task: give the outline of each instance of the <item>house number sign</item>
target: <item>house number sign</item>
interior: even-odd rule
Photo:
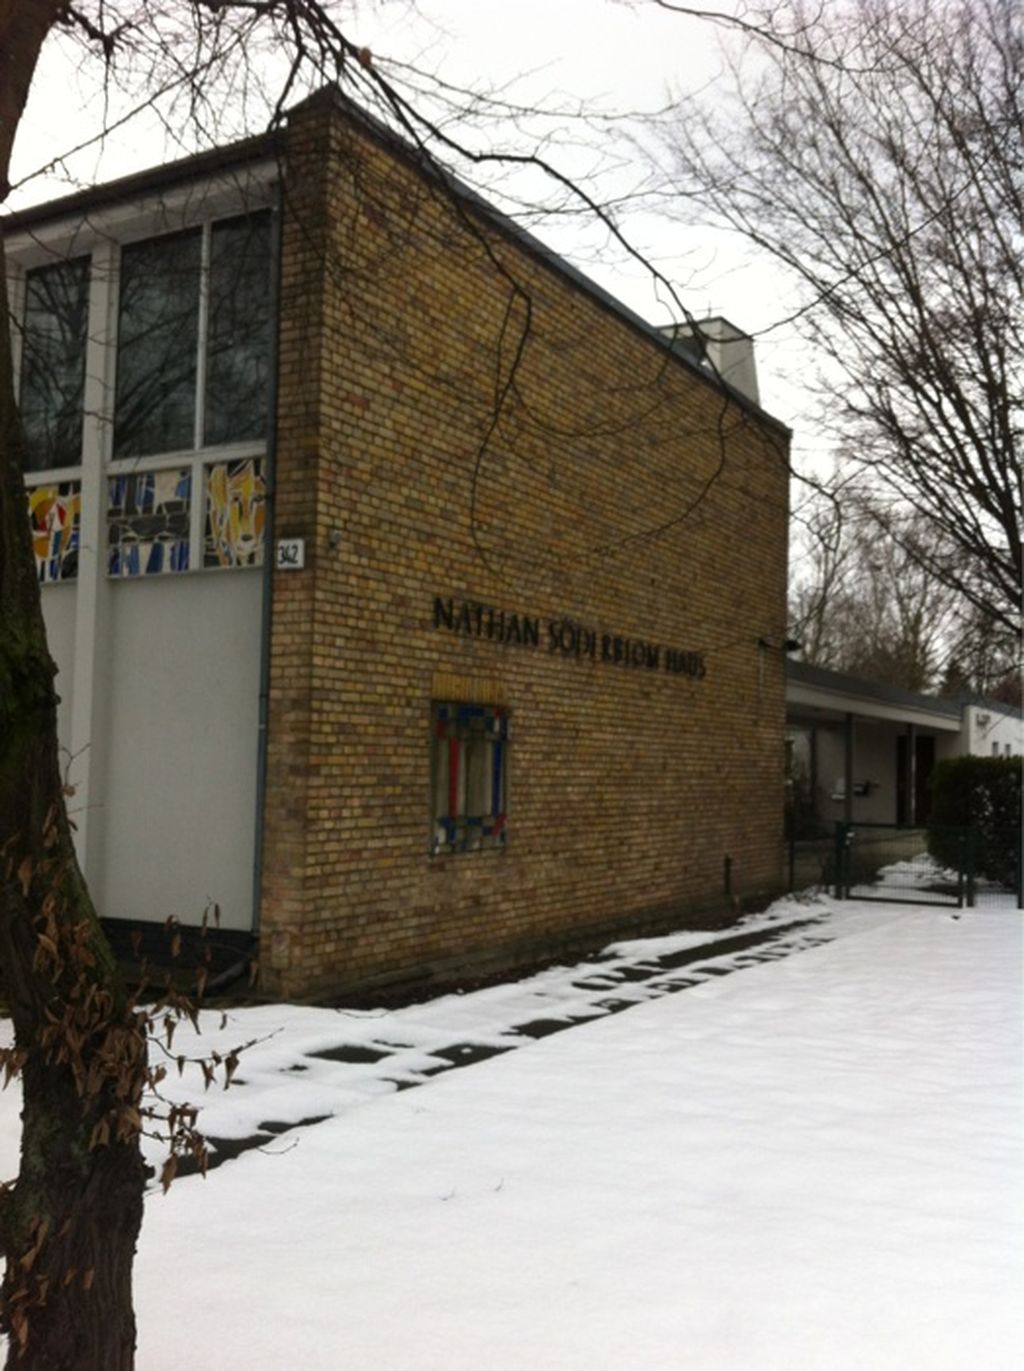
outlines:
[[[287,539],[283,538],[276,540],[276,559],[275,564],[277,569],[283,571],[302,570],[305,564],[305,538],[295,538]]]

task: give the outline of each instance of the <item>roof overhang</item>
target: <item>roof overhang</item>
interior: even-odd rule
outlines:
[[[887,722],[899,725],[913,725],[917,728],[938,733],[959,733],[961,728],[960,713],[940,712],[906,703],[889,702],[854,693],[792,680],[787,681],[785,693],[787,720],[826,723],[841,722],[848,713],[857,719]]]

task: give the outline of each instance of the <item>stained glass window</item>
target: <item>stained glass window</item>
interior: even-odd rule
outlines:
[[[445,702],[434,703],[431,724],[432,773],[432,853],[451,852],[500,847],[506,842],[508,829],[506,809],[509,725],[508,712],[503,707]]]
[[[203,566],[208,567],[233,567],[262,565],[264,552],[265,486],[260,458],[219,463],[208,466],[206,474],[206,506]]]
[[[157,575],[188,570],[189,563],[189,535],[191,492],[191,467],[171,470],[130,474],[111,478],[109,482],[108,526],[108,570],[111,575],[127,577]]]
[[[25,442],[25,470],[32,471],[50,470],[57,467],[77,465],[81,459],[85,353],[88,323],[89,257],[84,257],[27,272],[19,408]]]
[[[77,576],[80,529],[81,487],[80,481],[69,481],[57,484],[37,486],[28,490],[29,514],[38,581],[43,584],[73,579]]]

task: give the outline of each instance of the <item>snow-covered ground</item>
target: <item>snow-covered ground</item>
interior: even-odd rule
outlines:
[[[965,912],[817,899],[784,902],[736,930],[622,944],[588,964],[388,1013],[270,1006],[205,1017],[201,1042],[175,1037],[175,1054],[259,1039],[242,1057],[239,1086],[210,1093],[202,1122],[215,1139],[265,1140],[210,1172],[150,1195],[136,1269],[141,1371],[262,1371],[372,1368],[376,1371],[554,1371],[696,1367],[724,1371],[1010,1371],[1024,1354],[1024,1080],[1021,1013],[1023,916],[1009,905]],[[0,1096],[0,1172],[15,1169],[18,1103],[13,1089]],[[176,1097],[203,1092],[185,1072]],[[303,1128],[285,1126],[319,1115],[336,1116]]]

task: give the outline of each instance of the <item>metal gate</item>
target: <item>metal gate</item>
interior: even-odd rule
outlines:
[[[956,907],[997,904],[1024,907],[1019,834],[1000,835],[1000,879],[993,880],[978,872],[977,854],[981,849],[981,837],[973,828],[932,829],[933,849],[943,853],[941,862],[929,855],[929,830],[874,823],[836,824],[833,866],[836,898]]]

